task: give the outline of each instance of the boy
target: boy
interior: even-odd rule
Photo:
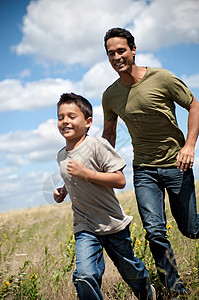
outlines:
[[[103,253],[103,248],[105,248],[107,253],[112,260],[125,281],[129,284],[138,299],[155,299],[153,296],[148,273],[144,264],[139,259],[135,257],[131,245],[129,227],[132,217],[125,214],[114,193],[113,188],[117,188],[122,189],[126,183],[122,170],[125,166],[124,162],[119,156],[111,145],[104,139],[100,137],[89,137],[87,133],[92,123],[92,106],[86,99],[81,96],[72,93],[62,95],[57,105],[58,109],[58,127],[61,134],[66,139],[66,146],[59,151],[57,158],[60,168],[61,175],[65,183],[64,187],[54,190],[54,200],[59,203],[63,201],[68,192],[72,202],[72,206],[74,214],[74,228],[76,252],[76,269],[73,274],[73,280],[80,300],[99,300],[103,299],[101,291],[102,276],[104,272],[105,268]]]

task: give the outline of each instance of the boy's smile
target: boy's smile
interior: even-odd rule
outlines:
[[[58,128],[63,137],[66,139],[67,149],[68,150],[70,150],[74,148],[81,143],[84,139],[86,135],[88,129],[91,125],[92,121],[92,118],[85,119],[84,115],[80,109],[76,104],[72,103],[69,104],[65,103],[60,105],[58,113]]]

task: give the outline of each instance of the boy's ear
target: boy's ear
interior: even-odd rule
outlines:
[[[86,119],[86,128],[89,129],[91,127],[93,119],[94,118],[90,117]]]

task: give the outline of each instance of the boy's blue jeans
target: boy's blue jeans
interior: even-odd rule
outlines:
[[[167,232],[165,208],[165,204],[164,200],[165,194],[165,189],[167,190],[172,214],[176,221],[179,229],[183,235],[189,238],[199,238],[199,216],[197,214],[195,188],[194,183],[194,178],[192,169],[182,172],[176,168],[155,168],[134,166],[134,184],[139,212],[146,232],[146,239],[149,240],[150,246],[161,281],[170,290],[182,293],[187,291],[179,278],[176,263],[170,243],[167,238]]]
[[[76,269],[73,274],[73,280],[80,300],[102,300],[103,298],[101,291],[102,276],[104,272],[105,268],[103,253],[103,247],[105,248],[107,253],[112,260],[125,281],[132,289],[137,297],[144,300],[148,299],[152,299],[152,294],[148,272],[143,262],[138,259],[134,255],[131,245],[129,226],[128,226],[123,230],[114,234],[99,236],[85,231],[76,233],[75,235],[76,251]]]

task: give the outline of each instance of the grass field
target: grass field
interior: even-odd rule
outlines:
[[[77,299],[75,289],[72,283],[72,273],[74,269],[75,253],[74,240],[72,226],[72,212],[70,203],[46,206],[45,207],[33,208],[0,214],[0,299],[61,300],[61,299],[70,300]],[[199,254],[198,241],[183,237],[177,228],[175,222],[172,217],[166,199],[166,206],[168,225],[168,235],[173,248],[178,266],[179,272],[186,286],[189,294],[188,299],[199,299]],[[144,261],[150,274],[151,280],[157,291],[158,299],[170,299],[159,281],[151,254],[147,243],[144,238],[145,234],[141,224],[137,209],[135,198],[132,191],[126,191],[118,195],[119,198],[127,214],[133,215],[134,219],[131,225],[131,231],[135,255]],[[106,269],[103,279],[102,289],[104,300],[131,299],[131,291],[122,279],[105,252]],[[199,182],[196,183],[197,198],[199,201]]]

